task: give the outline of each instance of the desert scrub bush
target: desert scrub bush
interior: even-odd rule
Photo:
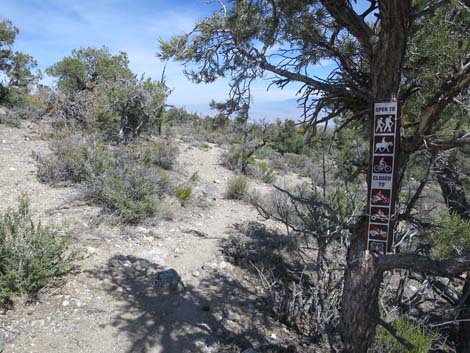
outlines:
[[[310,303],[312,297],[317,291],[311,277],[311,272],[307,270],[300,260],[297,241],[298,237],[285,235],[269,229],[262,224],[255,222],[247,222],[235,226],[235,230],[222,244],[222,251],[229,261],[246,270],[251,274],[253,280],[258,283],[264,294],[267,306],[270,310],[272,316],[295,330],[307,333],[313,330],[319,331],[312,319],[315,313],[316,307]]]
[[[439,258],[447,258],[460,255],[464,252],[470,252],[470,220],[464,219],[455,213],[451,215],[446,213],[441,216],[437,233],[437,235],[434,240],[435,245],[434,249],[434,255]]]
[[[36,155],[38,165],[37,176],[42,182],[53,183],[65,181],[71,181],[77,183],[89,181],[93,175],[99,174],[113,167],[114,163],[114,155],[111,150],[103,143],[95,140],[90,136],[86,138],[79,135],[69,135],[52,141],[51,146],[52,154],[44,157]]]
[[[140,152],[142,156],[144,163],[148,165],[152,164],[167,170],[171,170],[174,168],[175,164],[179,151],[176,145],[169,141],[159,139],[154,141],[143,144],[143,143],[137,145],[137,149],[141,150]]]
[[[248,170],[249,174],[261,180],[266,183],[273,183],[276,179],[275,171],[274,168],[269,162],[265,161],[259,161],[252,167]]]
[[[114,147],[99,141],[94,141],[89,137],[70,136],[56,141],[52,145],[53,155],[43,158],[38,156],[38,176],[41,181],[52,183],[60,181],[69,181],[81,184],[92,199],[103,206],[114,214],[124,223],[136,223],[145,218],[152,217],[158,214],[161,196],[169,190],[169,179],[167,175],[152,163],[147,165],[141,161],[138,153],[130,147],[121,145]]]
[[[306,177],[310,176],[313,167],[312,159],[308,156],[303,154],[285,153],[282,157],[282,162],[285,166],[286,169]]]
[[[181,203],[183,205],[189,200],[192,194],[192,188],[190,187],[177,187],[175,190],[175,195]]]
[[[410,350],[407,349],[382,327],[378,328],[374,346],[371,353],[428,353],[432,347],[434,336],[434,334],[418,324],[414,323],[402,318],[401,318],[391,323],[398,332],[398,334],[412,344],[414,348]]]
[[[248,191],[248,180],[245,176],[241,175],[236,175],[238,176],[234,176],[228,180],[226,192],[225,194],[226,198],[236,200],[240,200],[244,199],[247,195]]]
[[[0,124],[13,127],[20,128],[21,126],[21,120],[19,115],[13,111],[2,107],[0,107]]]
[[[240,149],[239,147],[232,147],[227,151],[222,154],[221,160],[221,164],[228,169],[234,171],[238,172],[246,170],[247,167],[255,163],[255,158],[252,152],[247,150]]]
[[[98,203],[104,205],[107,209],[115,214],[122,222],[134,224],[146,218],[155,216],[158,212],[160,204],[160,199],[168,182],[168,178],[161,173],[149,171],[147,168],[117,163],[113,168],[102,174],[94,176],[88,189],[91,196]]]
[[[33,223],[28,198],[23,194],[19,200],[18,210],[9,209],[0,216],[0,304],[15,295],[20,295],[30,299],[34,297],[41,288],[58,284],[61,277],[73,269],[75,261],[80,258],[80,252],[71,248],[69,237],[59,236],[59,231],[54,228]]]

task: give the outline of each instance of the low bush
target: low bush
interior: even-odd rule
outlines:
[[[158,212],[160,204],[160,198],[168,182],[168,178],[159,173],[152,174],[146,168],[122,165],[117,164],[115,167],[105,173],[94,176],[88,188],[90,194],[93,199],[104,206],[118,216],[121,221],[125,223],[136,223],[146,218],[155,216]]]
[[[240,200],[245,198],[247,194],[248,190],[248,181],[246,177],[242,175],[232,177],[228,182],[227,184],[226,195],[225,193],[226,198],[236,200]]]
[[[117,216],[123,223],[135,223],[158,214],[161,196],[169,189],[169,177],[154,164],[161,160],[149,152],[158,150],[158,148],[151,147],[142,151],[144,163],[141,162],[140,148],[134,150],[130,147],[124,146],[113,147],[101,142],[96,142],[91,139],[77,136],[69,136],[52,143],[53,154],[47,157],[38,157],[38,176],[41,181],[52,183],[62,181],[71,181],[75,183],[81,183],[92,199],[103,206]]]
[[[144,145],[138,145],[137,148],[141,150],[141,152],[143,159],[146,164],[153,164],[164,169],[169,170],[173,169],[179,152],[178,147],[169,141],[163,140],[158,140],[151,142]]]
[[[379,327],[372,353],[428,353],[432,347],[434,335],[423,327],[417,324],[401,318],[392,323],[400,336],[404,338],[414,346],[414,348],[410,350],[406,348],[389,333],[384,328]]]
[[[465,252],[470,252],[470,220],[465,220],[457,214],[448,215],[447,213],[440,217],[439,226],[436,239],[434,241],[435,245],[433,248],[435,256],[439,258],[448,258],[454,256],[458,256]]]
[[[10,299],[13,295],[20,295],[30,299],[34,297],[41,288],[56,285],[62,276],[74,269],[74,262],[79,259],[80,255],[78,251],[71,248],[69,238],[59,235],[58,229],[33,223],[27,197],[23,195],[20,198],[17,210],[9,209],[0,216],[0,303]]]
[[[177,187],[175,191],[175,195],[182,204],[184,204],[190,198],[192,194],[192,190],[191,187]]]
[[[46,157],[36,156],[38,163],[38,169],[37,174],[39,179],[44,182],[51,183],[70,181],[78,183],[90,181],[93,175],[100,174],[113,167],[115,156],[110,148],[103,143],[95,141],[93,137],[86,138],[79,135],[69,135],[53,141],[51,145],[52,154]]]
[[[255,163],[255,158],[251,152],[243,150],[238,147],[232,147],[227,151],[222,154],[221,163],[224,167],[230,170],[238,172],[242,171],[251,165]]]
[[[265,161],[258,161],[253,167],[249,168],[249,174],[261,180],[266,183],[273,183],[276,179],[275,171],[274,168],[269,162]]]
[[[20,128],[21,126],[21,120],[20,116],[16,113],[12,111],[0,111],[0,124],[13,127]]]

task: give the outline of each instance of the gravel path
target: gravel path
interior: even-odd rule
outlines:
[[[71,187],[52,187],[39,183],[35,175],[36,168],[33,153],[47,153],[47,142],[40,140],[33,127],[18,129],[0,126],[0,189],[1,209],[15,206],[19,193],[26,192],[30,197],[32,210],[43,223],[52,223],[67,227],[77,243],[86,250],[87,256],[81,263],[79,272],[68,276],[62,287],[45,290],[34,304],[18,303],[14,309],[0,315],[0,332],[7,336],[3,353],[131,352],[180,353],[239,351],[227,349],[232,341],[247,347],[264,342],[277,331],[277,339],[289,340],[289,333],[265,318],[257,309],[260,305],[255,288],[246,281],[244,274],[224,260],[220,250],[220,240],[227,238],[235,224],[258,219],[254,208],[244,203],[223,199],[227,179],[233,174],[217,164],[222,150],[214,146],[208,150],[202,150],[180,142],[179,171],[189,178],[196,171],[210,199],[206,207],[189,206],[177,209],[174,221],[161,221],[156,225],[143,225],[135,227],[122,227],[98,221],[101,209],[86,202],[79,190]],[[156,291],[155,286],[157,273],[168,268],[175,269],[185,286],[175,291]],[[254,185],[261,193],[268,189],[267,185]]]

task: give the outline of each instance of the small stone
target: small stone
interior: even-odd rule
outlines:
[[[151,231],[150,230],[144,227],[140,226],[139,225],[136,229],[139,233],[147,234]]]
[[[9,169],[10,171],[14,171],[17,169],[13,167],[10,167]]]
[[[31,322],[31,326],[33,327],[38,326],[44,326],[44,320],[40,319],[42,320],[35,320]]]
[[[218,266],[220,269],[224,269],[228,267],[229,264],[227,262],[223,261],[221,262],[220,262]]]
[[[68,300],[64,300],[62,304],[62,306],[66,307],[67,306],[70,304]]]
[[[252,348],[249,348],[245,350],[241,353],[258,353],[256,349]]]
[[[197,278],[198,277],[200,276],[200,272],[198,271],[194,271],[192,274],[193,276]]]
[[[86,248],[87,252],[91,254],[95,254],[97,251],[97,249],[95,248],[90,246],[86,246]]]

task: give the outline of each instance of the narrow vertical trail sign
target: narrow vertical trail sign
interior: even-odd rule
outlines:
[[[373,130],[371,136],[371,146],[370,179],[368,195],[368,216],[369,214],[367,241],[367,250],[384,254],[392,251],[395,199],[396,192],[395,188],[397,171],[397,156],[399,140],[400,124],[399,106],[397,102],[374,103],[374,115]]]

